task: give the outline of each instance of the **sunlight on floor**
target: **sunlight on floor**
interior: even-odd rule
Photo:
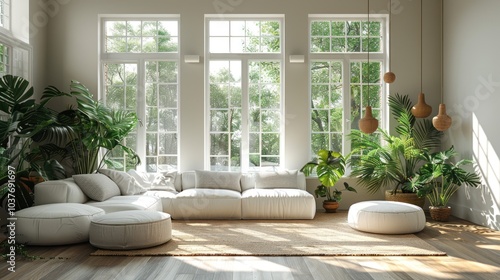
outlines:
[[[202,270],[214,272],[219,271],[231,271],[250,272],[254,271],[277,272],[290,272],[291,270],[289,267],[267,260],[257,257],[238,257],[231,260],[217,261],[221,258],[215,257],[194,258],[182,258],[184,262],[189,264]]]

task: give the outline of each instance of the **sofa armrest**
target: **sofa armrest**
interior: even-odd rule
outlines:
[[[35,205],[39,205],[55,203],[86,203],[89,199],[82,191],[72,178],[67,178],[69,179],[46,181],[35,185],[34,195],[35,199]]]

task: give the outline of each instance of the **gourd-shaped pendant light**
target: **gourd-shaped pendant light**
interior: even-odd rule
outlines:
[[[389,84],[394,82],[396,78],[396,74],[391,71],[392,69],[392,42],[391,44],[392,38],[392,0],[390,0],[389,7],[389,56],[389,71],[384,74],[383,78],[384,82],[389,83]]]
[[[442,11],[441,18],[442,22],[441,23],[441,102],[439,108],[438,115],[433,118],[432,121],[433,125],[437,130],[441,131],[445,131],[451,126],[452,122],[452,118],[446,114],[446,107],[443,101],[444,97],[444,87],[443,83],[444,79],[444,60],[443,53],[444,45],[443,47],[444,40],[443,35],[444,37],[444,0],[442,0],[441,5]]]
[[[368,89],[367,93],[368,99],[368,104],[365,109],[365,116],[359,120],[358,124],[359,128],[363,133],[370,134],[376,131],[378,127],[378,120],[372,116],[372,109],[370,105],[370,11],[369,13],[370,5],[370,0],[368,0],[368,7],[367,11],[368,19],[368,46],[367,50],[368,56],[368,76],[367,74],[368,82]]]
[[[422,41],[423,35],[422,37],[423,31],[423,15],[422,17],[423,11],[423,4],[422,6],[423,0],[421,0],[420,3],[421,4],[420,11],[420,58],[421,62],[420,69],[421,73],[420,89],[420,93],[418,97],[418,101],[417,104],[412,107],[411,111],[413,115],[417,118],[425,118],[429,116],[432,112],[432,107],[425,103],[425,96],[422,89],[423,88],[422,83],[423,85],[422,79],[423,81],[423,66],[422,68],[423,62],[423,52]]]

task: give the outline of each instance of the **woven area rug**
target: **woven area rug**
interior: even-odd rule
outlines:
[[[385,235],[365,233],[354,230],[346,223],[347,212],[331,214],[318,213],[314,220],[193,220],[189,221],[173,220],[172,240],[162,245],[145,249],[121,251],[100,249],[90,255],[96,256],[440,256],[446,254],[427,243],[413,234],[397,235]]]

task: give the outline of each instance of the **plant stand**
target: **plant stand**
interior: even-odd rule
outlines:
[[[323,207],[327,213],[335,213],[339,206],[339,203],[336,201],[325,201],[327,200],[323,201]]]
[[[430,206],[429,209],[432,220],[439,221],[443,222],[448,221],[449,217],[451,214],[451,207],[449,206]]]

